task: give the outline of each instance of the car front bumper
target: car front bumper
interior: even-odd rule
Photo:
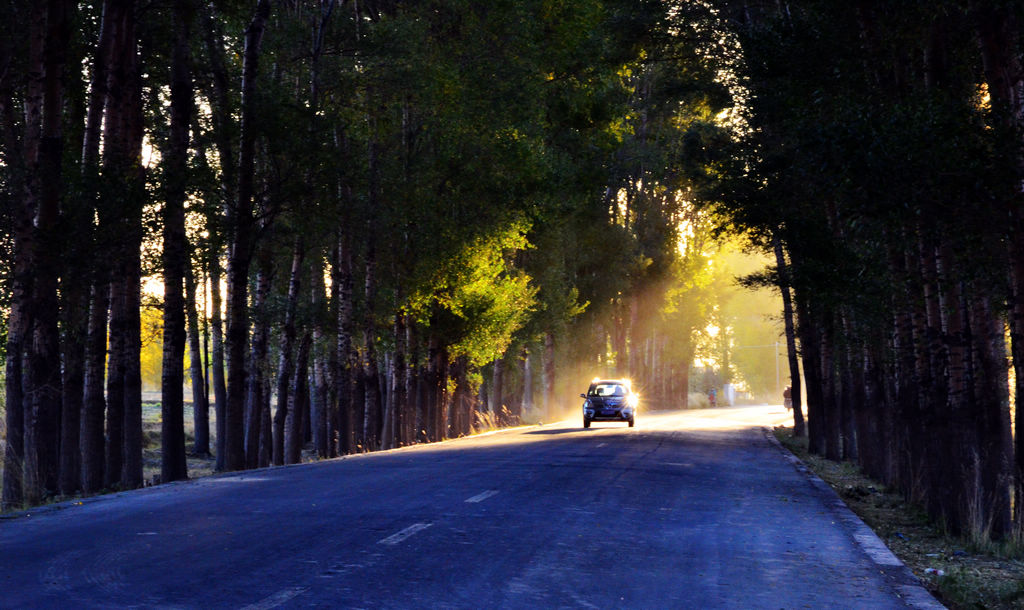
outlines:
[[[623,408],[621,409],[615,408],[613,409],[592,409],[584,410],[584,417],[592,421],[628,421],[632,420],[635,414],[634,410]]]

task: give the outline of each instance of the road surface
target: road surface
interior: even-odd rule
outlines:
[[[60,505],[0,521],[0,607],[336,608],[852,608],[937,607],[911,576],[821,482],[811,479],[766,435],[764,426],[787,420],[781,406],[640,414],[635,428],[598,422],[585,431],[577,421],[523,428],[449,442],[303,465],[215,477]]]

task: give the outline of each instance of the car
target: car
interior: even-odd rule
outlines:
[[[627,422],[629,427],[634,427],[636,413],[638,408],[639,396],[632,391],[630,381],[625,379],[594,379],[586,393],[579,395],[584,399],[583,408],[583,428],[589,428],[592,421],[620,421]]]

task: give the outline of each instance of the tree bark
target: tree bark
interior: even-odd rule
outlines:
[[[793,435],[800,438],[806,434],[802,406],[801,380],[796,343],[796,333],[794,321],[794,313],[790,285],[789,272],[781,239],[776,234],[773,238],[773,246],[778,273],[779,289],[782,297],[784,324],[786,340],[792,405],[794,421]]]
[[[259,0],[246,32],[243,59],[241,118],[238,173],[237,201],[230,215],[229,228],[233,233],[229,255],[228,282],[229,295],[227,344],[228,360],[228,386],[224,436],[225,469],[231,471],[244,469],[245,465],[244,432],[244,415],[246,388],[246,373],[245,358],[248,345],[248,280],[253,238],[253,199],[255,164],[256,113],[254,100],[262,39],[271,8],[271,0]]]
[[[245,438],[246,468],[255,468],[261,466],[261,456],[264,417],[269,416],[270,404],[268,372],[270,368],[269,359],[269,346],[271,321],[267,303],[271,288],[273,272],[273,262],[268,248],[264,245],[257,256],[258,266],[253,307],[253,335],[249,362],[248,391],[245,422]]]
[[[308,367],[310,352],[312,344],[311,333],[307,330],[303,332],[295,358],[294,374],[291,383],[294,390],[289,397],[289,406],[287,416],[285,439],[285,464],[297,464],[302,462],[302,449],[304,445],[305,437],[306,420],[309,409],[310,388],[308,376]]]
[[[163,329],[163,356],[161,402],[161,478],[163,483],[188,478],[184,426],[184,359],[187,330],[186,325],[184,283],[186,266],[190,266],[185,229],[185,201],[188,182],[188,155],[193,93],[189,43],[193,9],[191,0],[176,0],[173,9],[174,44],[172,54],[170,102],[170,135],[165,156],[165,190],[163,238],[164,294]]]
[[[341,454],[351,453],[354,448],[353,430],[354,380],[354,357],[352,345],[354,328],[353,276],[351,239],[348,226],[343,226],[338,233],[334,282],[337,286],[336,321],[337,330],[336,351],[337,368],[334,373],[338,404],[337,410],[338,450]]]
[[[289,396],[294,383],[296,326],[295,321],[297,310],[303,264],[305,253],[301,238],[294,243],[285,316],[282,333],[278,374],[277,401],[277,409],[274,415],[274,442],[272,462],[276,465],[284,464],[286,459],[286,422],[291,415],[288,410],[294,405]]]
[[[29,95],[34,96],[37,66],[43,68],[39,77],[41,109],[38,127],[38,144],[32,144],[35,117],[27,112],[25,145],[29,156],[33,147],[38,146],[35,158],[27,158],[36,165],[28,184],[37,194],[28,196],[38,202],[34,220],[35,227],[32,293],[32,334],[28,366],[29,391],[24,396],[30,399],[25,405],[27,417],[25,432],[26,469],[25,478],[29,498],[58,493],[62,396],[58,287],[64,240],[59,233],[59,206],[62,195],[64,68],[66,60],[66,41],[70,35],[68,23],[73,4],[65,0],[50,0],[36,10],[42,19],[33,23],[29,54],[41,53],[41,62],[30,58]],[[35,51],[36,40],[41,37],[42,49]]]
[[[220,471],[225,470],[225,436],[227,393],[225,370],[224,335],[222,317],[221,267],[219,249],[211,244],[211,250],[208,262],[209,266],[211,310],[210,325],[211,355],[211,372],[209,376],[214,395],[215,411],[215,470]]]
[[[186,306],[190,360],[190,377],[192,390],[194,437],[193,453],[198,456],[210,457],[209,395],[203,368],[204,360],[197,307],[196,284],[192,266],[190,262],[185,268]]]
[[[24,501],[24,434],[25,420],[24,397],[24,373],[26,337],[30,328],[32,249],[32,220],[34,205],[28,197],[15,198],[16,206],[11,212],[12,253],[11,270],[12,274],[8,284],[11,292],[5,352],[5,412],[6,440],[4,444],[4,470],[2,495],[0,507],[5,510],[20,508]],[[5,150],[22,152],[21,134],[16,133],[15,104],[9,76],[0,75],[0,99],[3,134]],[[4,161],[10,164],[11,192],[20,195],[26,192],[27,169],[25,157],[21,154],[12,154]],[[3,37],[0,41],[3,65],[9,65],[14,58],[11,38]]]
[[[984,69],[996,122],[1010,150],[1004,156],[1014,164],[1015,179],[1006,186],[1006,208],[1009,221],[1009,265],[1011,293],[1009,301],[1009,323],[1015,385],[1013,389],[1016,408],[1014,439],[1014,477],[1017,496],[1015,500],[1016,514],[1014,518],[1020,528],[1024,523],[1024,419],[1021,414],[1024,403],[1024,216],[1019,208],[1022,195],[1021,179],[1024,174],[1024,158],[1019,149],[1024,121],[1024,69],[1021,58],[1021,42],[1017,19],[1011,10],[996,7],[985,2],[974,2],[972,7],[977,22]]]
[[[504,404],[504,358],[500,357],[493,362],[491,390],[489,394],[490,401],[489,405],[489,409],[492,415],[499,424],[503,426],[505,417]]]
[[[110,296],[110,266],[108,253],[92,256],[92,270],[85,372],[84,404],[81,424],[82,488],[85,493],[95,493],[102,488],[105,478],[106,437],[103,430],[106,406],[105,385],[105,370],[107,357]],[[94,56],[89,104],[83,141],[82,166],[85,198],[97,200],[99,193],[100,136],[104,113],[108,100],[111,54],[125,7],[124,2],[105,0],[99,40]],[[90,200],[90,207],[96,206],[99,218],[96,240],[99,244],[113,241],[112,214],[109,210],[109,202]],[[112,118],[118,109],[112,105],[110,111]]]
[[[211,115],[216,147],[220,159],[222,208],[224,217],[231,217],[231,207],[235,205],[237,184],[236,167],[231,161],[235,158],[231,135],[235,132],[228,74],[225,66],[223,40],[219,19],[215,19],[213,3],[200,2],[204,39],[211,71],[211,89],[204,92],[211,103],[212,111]],[[207,219],[207,227],[211,234],[208,273],[211,284],[211,313],[210,326],[212,361],[210,380],[214,392],[216,426],[215,435],[216,470],[221,471],[226,469],[226,428],[227,389],[225,377],[224,331],[222,317],[221,268],[220,255],[224,237],[222,215],[211,209]]]

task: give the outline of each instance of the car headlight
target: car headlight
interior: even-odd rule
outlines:
[[[638,405],[639,396],[632,394],[627,397],[626,403],[627,407],[632,408],[636,408]]]

